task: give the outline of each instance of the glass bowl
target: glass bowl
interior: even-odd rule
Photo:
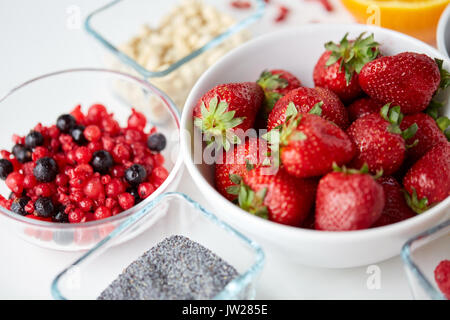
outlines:
[[[230,282],[214,299],[253,299],[255,295],[255,284],[264,264],[265,257],[263,251],[259,245],[216,217],[184,194],[172,192],[163,194],[130,217],[90,250],[61,272],[54,280],[51,287],[52,294],[55,299],[96,299],[107,286],[131,263],[152,247],[166,238],[175,235],[185,236],[211,250],[238,270],[239,276]],[[119,247],[108,249],[137,226],[143,224],[151,226],[145,235],[147,241],[141,241],[136,245],[123,250]]]
[[[156,126],[167,138],[167,147],[162,153],[166,160],[164,165],[170,173],[165,182],[149,197],[137,205],[115,216],[101,220],[75,224],[68,224],[40,221],[27,218],[12,212],[0,206],[0,227],[13,229],[22,238],[39,246],[52,249],[68,251],[81,250],[90,248],[129,216],[137,212],[163,192],[175,190],[181,177],[182,160],[179,154],[179,136],[180,128],[178,111],[166,94],[143,80],[121,73],[100,69],[73,69],[48,74],[28,81],[12,90],[0,99],[0,106],[2,113],[0,120],[0,149],[11,150],[13,143],[11,139],[13,134],[24,135],[39,122],[46,124],[54,123],[59,115],[70,112],[79,103],[85,111],[92,103],[101,103],[105,105],[109,112],[113,112],[121,127],[125,125],[128,117],[131,113],[131,107],[138,109],[144,113],[151,124]],[[115,94],[111,87],[119,84],[132,88],[137,93],[132,104]],[[134,228],[123,241],[127,240],[145,230],[145,224]],[[149,105],[154,103],[160,104],[160,114],[153,114],[150,110]],[[7,198],[9,191],[3,180],[0,184],[0,193]]]
[[[181,110],[190,90],[203,72],[228,51],[250,38],[250,34],[246,28],[261,18],[264,12],[265,4],[264,0],[250,0],[251,7],[247,9],[238,9],[233,7],[230,1],[216,0],[203,0],[202,2],[217,9],[220,14],[229,16],[234,22],[226,29],[218,33],[208,41],[198,43],[194,48],[181,55],[175,60],[156,67],[133,58],[132,53],[123,46],[131,39],[147,32],[142,26],[146,25],[155,28],[164,23],[164,18],[174,7],[187,2],[179,0],[153,1],[123,0],[115,0],[90,13],[85,20],[85,29],[100,45],[103,58],[107,67],[133,74],[139,75],[145,79],[151,78],[151,82],[166,92]],[[145,47],[147,56],[156,54],[159,50],[150,44]],[[120,21],[127,21],[127,23],[117,23]],[[105,55],[104,48],[109,54]],[[186,31],[187,38],[190,32]],[[163,39],[169,39],[166,35]],[[180,26],[177,30],[184,28]]]
[[[450,260],[450,218],[444,222],[412,238],[403,246],[401,255],[404,263],[413,297],[420,300],[430,299],[437,300],[447,300],[441,292],[434,279],[434,270],[442,260]]]

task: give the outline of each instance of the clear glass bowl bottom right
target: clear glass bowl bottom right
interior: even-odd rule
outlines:
[[[440,290],[435,280],[434,271],[441,261],[446,260],[450,260],[450,218],[442,223],[412,238],[404,245],[401,255],[404,263],[410,286],[414,299],[421,300],[446,300],[445,296]]]

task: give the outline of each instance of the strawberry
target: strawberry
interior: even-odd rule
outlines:
[[[299,87],[302,85],[300,80],[288,71],[280,69],[274,69],[276,70],[263,71],[259,78],[257,82],[261,87],[264,91],[265,95],[263,110],[264,118],[266,119],[273,108],[276,102],[290,91]]]
[[[407,192],[407,201],[411,208],[418,213],[425,211],[430,206],[445,199],[450,193],[450,142],[444,142],[433,147],[410,168],[403,180],[403,185]]]
[[[362,89],[370,96],[384,103],[392,103],[401,107],[402,113],[407,114],[416,113],[422,111],[427,107],[440,84],[441,78],[438,64],[432,59],[426,55],[410,52],[405,52],[392,56],[387,56],[381,57],[366,64],[361,70],[359,77],[359,83]]]
[[[347,111],[342,103],[336,95],[328,89],[320,88],[311,88],[301,87],[291,91],[279,100],[278,100],[269,116],[267,128],[269,131],[282,124],[286,118],[285,114],[289,104],[292,103],[296,106],[299,112],[306,113],[310,111],[316,104],[320,103],[321,105],[323,118],[333,122],[344,130],[349,124]]]
[[[238,196],[238,203],[241,208],[251,213],[278,223],[293,226],[299,226],[304,221],[311,209],[314,201],[317,183],[313,180],[294,178],[281,168],[275,173],[271,173],[267,171],[268,167],[259,166],[249,172],[242,178],[233,175],[234,182],[240,182],[240,186],[238,189],[234,188],[230,191]]]
[[[405,220],[412,217],[416,215],[411,209],[408,205],[405,199],[402,187],[396,179],[390,176],[378,178],[377,181],[382,187],[384,192],[385,200],[385,204],[381,216],[371,227],[378,227],[391,224]]]
[[[288,173],[299,178],[304,178],[324,175],[332,170],[333,163],[340,165],[347,163],[353,158],[355,151],[353,144],[345,132],[331,122],[326,120],[315,114],[308,114],[298,113],[296,108],[292,102],[286,111],[286,117],[287,121],[280,127],[275,128],[264,136],[271,144],[272,154],[276,160],[278,151],[279,151],[279,158],[285,169]],[[321,110],[318,103],[312,110],[320,114]]]
[[[229,149],[231,144],[241,143],[239,137],[235,134],[235,130],[240,129],[244,131],[252,128],[257,113],[262,103],[264,97],[264,93],[260,86],[253,82],[245,82],[243,83],[232,83],[219,85],[210,90],[201,97],[198,102],[193,111],[194,123],[206,136],[207,142],[216,142],[218,146],[222,146],[225,150]]]
[[[374,41],[373,34],[363,39],[364,32],[353,41],[347,41],[347,33],[338,45],[330,41],[325,44],[326,51],[322,54],[314,68],[313,76],[314,82],[316,86],[326,88],[336,93],[341,100],[345,102],[349,102],[359,96],[362,92],[358,79],[358,75],[364,65],[373,60],[378,56],[379,52],[378,48],[379,44]]]
[[[434,270],[434,274],[435,280],[439,288],[446,298],[450,300],[450,260],[442,260]]]
[[[234,200],[238,196],[228,193],[227,189],[230,187],[235,185],[230,178],[230,175],[236,175],[244,177],[252,165],[263,164],[267,151],[267,142],[264,140],[256,138],[250,138],[245,140],[242,144],[236,146],[225,153],[224,152],[220,163],[216,162],[215,167],[215,187],[220,193],[230,201]]]
[[[407,155],[410,160],[414,163],[419,159],[429,150],[434,146],[438,144],[443,143],[447,141],[446,137],[439,127],[435,120],[430,116],[421,112],[416,114],[410,115],[405,116],[400,126],[401,129],[404,130],[409,127],[415,123],[418,127],[417,131],[413,138],[406,140],[406,144],[413,144],[414,140],[418,140],[416,144],[407,150]]]
[[[383,106],[383,103],[380,102],[372,98],[368,97],[364,97],[355,101],[347,107],[347,109],[349,116],[350,121],[353,122],[359,118],[360,118],[371,113],[378,113]]]
[[[367,162],[370,172],[375,173],[382,170],[385,175],[389,175],[397,171],[404,161],[406,149],[405,139],[409,139],[414,136],[418,126],[414,124],[405,131],[401,131],[399,125],[402,121],[403,115],[400,111],[400,106],[390,108],[390,104],[386,104],[381,110],[379,114],[376,113],[370,114],[358,119],[348,128],[347,133],[357,147],[357,153],[351,164],[352,167],[358,168]]]
[[[315,226],[317,230],[336,231],[340,231],[357,230],[369,228],[372,224],[380,218],[385,202],[385,198],[383,188],[375,181],[373,177],[367,174],[367,166],[364,166],[360,171],[349,169],[335,167],[335,172],[330,173],[321,179],[317,190],[315,216]]]

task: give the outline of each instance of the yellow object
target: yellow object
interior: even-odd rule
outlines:
[[[413,36],[434,45],[436,40],[436,28],[441,14],[446,7],[450,2],[450,0],[341,0],[343,4],[353,15],[359,23],[375,25],[399,31]]]

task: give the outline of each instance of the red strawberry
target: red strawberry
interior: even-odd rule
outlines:
[[[352,162],[352,167],[359,168],[366,162],[371,173],[375,173],[381,169],[385,175],[390,175],[398,170],[402,164],[405,157],[406,147],[405,140],[413,137],[417,129],[417,125],[413,125],[405,131],[401,131],[399,124],[402,120],[403,116],[398,106],[390,108],[388,104],[381,109],[380,114],[375,113],[367,115],[358,119],[348,128],[347,133],[353,141],[357,148],[357,152],[356,156]]]
[[[331,122],[326,120],[315,114],[297,114],[297,110],[293,104],[290,104],[286,112],[288,120],[284,123],[280,130],[277,128],[270,132],[265,136],[271,144],[272,154],[275,158],[279,149],[279,157],[286,171],[290,174],[299,178],[311,177],[324,175],[332,170],[333,163],[340,165],[347,163],[353,158],[355,151],[353,144],[345,132]],[[320,110],[320,107],[316,106],[314,110]]]
[[[285,113],[289,104],[292,103],[296,106],[298,111],[302,113],[308,113],[316,104],[321,103],[322,113],[323,118],[333,122],[340,127],[344,129],[348,127],[349,124],[347,111],[342,103],[336,95],[328,89],[320,88],[312,88],[300,87],[300,88],[292,90],[277,102],[269,116],[267,128],[269,131],[285,122],[286,117]]]
[[[237,129],[247,130],[253,127],[256,115],[262,103],[264,97],[264,93],[260,86],[253,82],[245,82],[243,83],[232,83],[219,85],[210,90],[201,97],[193,111],[194,123],[207,137],[208,141],[215,141],[219,146],[223,146],[225,150],[229,150],[230,144],[239,143],[239,138],[233,133]]]
[[[359,118],[372,113],[378,113],[383,106],[383,103],[369,97],[365,97],[357,100],[350,104],[347,109],[349,116],[350,121],[353,122]]]
[[[423,54],[409,52],[405,52],[392,56],[384,56],[366,64],[362,69],[359,75],[359,83],[362,89],[370,96],[384,103],[392,103],[401,107],[402,113],[408,114],[420,112],[427,107],[439,86],[441,78],[438,64],[431,58]]]
[[[266,119],[273,108],[276,102],[290,91],[299,87],[301,87],[301,81],[291,73],[285,70],[279,69],[274,69],[276,70],[263,71],[260,77],[257,82],[263,89],[265,94],[265,98],[263,110],[264,116]]]
[[[443,200],[450,194],[450,142],[445,142],[435,146],[430,150],[410,168],[403,180],[403,186],[410,195],[407,197],[408,203],[413,210],[420,213],[427,209],[427,207]]]
[[[326,50],[319,59],[314,69],[313,76],[315,86],[327,88],[337,94],[342,101],[348,102],[359,96],[362,92],[358,80],[358,74],[365,64],[375,59],[379,53],[378,48],[379,44],[374,41],[373,34],[363,39],[363,32],[355,41],[347,41],[347,33],[338,45],[330,41],[325,44]]]
[[[435,145],[446,142],[447,138],[438,126],[438,125],[434,119],[428,115],[423,113],[416,113],[418,114],[409,115],[405,116],[400,126],[401,129],[404,130],[414,124],[417,124],[418,128],[415,136],[407,140],[406,139],[406,143],[412,145],[417,140],[416,144],[407,150],[407,156],[412,162],[416,162],[420,158]]]
[[[390,176],[382,177],[376,180],[382,187],[384,192],[385,200],[385,205],[383,209],[381,217],[371,226],[373,227],[378,227],[391,224],[405,220],[412,217],[416,215],[407,204],[402,188],[402,186],[398,183],[396,179]]]
[[[442,260],[439,264],[435,269],[434,272],[435,280],[439,288],[446,298],[450,300],[450,260]]]
[[[278,223],[293,226],[299,226],[309,214],[313,204],[317,184],[314,180],[298,179],[288,174],[281,168],[275,173],[270,174],[270,168],[260,166],[248,172],[241,182],[240,189],[234,192],[238,194],[238,203],[241,208],[251,213]]]
[[[330,173],[321,179],[318,187],[316,199],[315,222],[315,226],[317,230],[338,231],[343,231],[364,229],[369,228],[376,221],[380,218],[385,202],[383,188],[375,181],[373,177],[365,173],[365,169],[360,171],[344,169],[340,171],[336,168],[337,172]]]
[[[237,196],[230,193],[226,190],[230,187],[235,185],[230,178],[230,175],[236,175],[244,177],[248,171],[250,165],[254,165],[263,164],[267,151],[267,142],[264,140],[256,138],[250,138],[241,144],[236,146],[225,153],[223,155],[221,163],[215,163],[215,185],[217,190],[225,197],[231,201],[235,199]]]

